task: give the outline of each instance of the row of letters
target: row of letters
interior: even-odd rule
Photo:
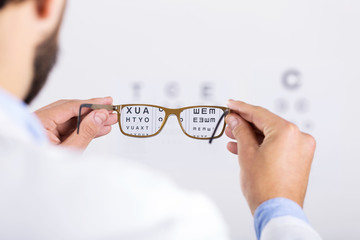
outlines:
[[[126,113],[123,114],[150,114],[148,107],[144,107],[143,106],[143,110],[141,110],[142,107],[134,107],[134,113],[133,111],[133,107],[126,107]],[[193,110],[193,114],[197,114],[195,115],[201,114],[205,114],[203,115],[210,114],[216,114],[216,109],[212,108],[194,108]],[[164,110],[160,108],[158,108],[159,112],[163,112]],[[184,111],[186,111],[185,109]]]

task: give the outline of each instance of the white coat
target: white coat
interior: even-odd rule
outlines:
[[[46,144],[40,145],[35,142],[27,131],[17,124],[0,107],[0,239],[120,239],[133,240],[138,239],[155,240],[192,240],[211,239],[216,240],[229,239],[228,231],[217,208],[203,195],[178,189],[169,179],[154,171],[128,161],[100,155],[89,159],[84,159],[77,153]],[[266,240],[297,239],[320,239],[316,232],[308,225],[295,218],[287,217],[279,217],[271,220],[265,227],[262,234],[262,239]]]

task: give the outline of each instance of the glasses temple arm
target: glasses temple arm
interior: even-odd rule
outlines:
[[[224,112],[220,118],[217,124],[211,137],[209,141],[209,144],[211,144],[214,139],[216,132],[219,127],[221,122],[224,118],[225,117],[229,114],[229,110],[228,110],[224,111]]]

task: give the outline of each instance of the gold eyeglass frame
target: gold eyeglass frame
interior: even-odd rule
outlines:
[[[118,116],[118,122],[121,133],[126,136],[138,138],[145,138],[152,137],[157,135],[161,132],[167,121],[170,115],[175,115],[177,118],[182,131],[187,136],[194,139],[203,140],[210,140],[210,144],[213,140],[221,137],[225,130],[226,124],[225,120],[221,132],[219,135],[215,136],[217,130],[223,118],[230,112],[230,108],[219,106],[209,106],[205,105],[193,106],[186,107],[173,109],[174,108],[168,108],[160,106],[147,104],[134,104],[112,105],[86,104],[81,104],[79,110],[79,114],[77,126],[77,133],[79,134],[80,125],[81,119],[81,112],[84,107],[92,109],[92,110],[103,109],[110,111],[116,111]],[[121,123],[121,112],[123,108],[128,107],[132,107],[135,106],[143,106],[157,108],[164,110],[165,115],[164,119],[158,131],[152,135],[142,136],[138,136],[125,133],[122,128]],[[224,111],[216,126],[212,137],[204,138],[200,138],[189,135],[184,129],[182,124],[180,115],[184,110],[194,108],[205,108],[203,107],[210,108],[215,108],[220,109]]]

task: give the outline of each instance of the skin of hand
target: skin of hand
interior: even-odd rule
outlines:
[[[83,108],[81,118],[82,120],[79,134],[76,133],[76,124],[80,105],[85,103],[94,104],[112,104],[113,100],[110,96],[105,98],[97,98],[86,100],[60,100],[44,107],[36,111],[35,113],[43,125],[45,129],[49,139],[53,144],[70,147],[81,150],[85,150],[88,145],[94,138],[104,136],[111,132],[111,126],[117,122],[117,114],[115,114],[103,109],[98,110],[94,110]]]
[[[315,140],[311,135],[301,132],[297,126],[289,122],[261,107],[255,106],[239,101],[229,100],[227,104],[232,113],[227,116],[226,121],[228,125],[226,129],[226,135],[237,141],[228,143],[227,147],[230,152],[237,154],[240,167],[240,179],[242,191],[253,214],[260,204],[270,199],[281,197],[289,199],[294,201],[303,207],[312,162],[316,146]]]

